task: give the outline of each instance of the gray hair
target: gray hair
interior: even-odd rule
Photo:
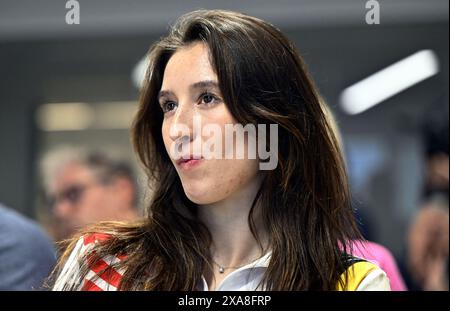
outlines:
[[[63,146],[51,150],[44,155],[40,163],[40,170],[46,192],[50,189],[52,183],[59,171],[70,164],[78,164],[86,167],[91,171],[98,182],[105,185],[111,183],[115,178],[122,177],[128,179],[134,188],[133,206],[137,206],[138,196],[138,186],[136,177],[131,166],[128,162],[117,157],[97,150],[92,150],[84,148],[77,148],[70,146]]]

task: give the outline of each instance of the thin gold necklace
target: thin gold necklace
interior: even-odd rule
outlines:
[[[264,255],[264,254],[254,259],[249,262],[246,263],[239,266],[228,266],[228,267],[221,265],[218,263],[212,258],[211,258],[214,264],[218,266],[219,270],[219,273],[223,274],[226,271],[224,270],[233,269],[237,269],[247,265],[258,259],[262,258]]]

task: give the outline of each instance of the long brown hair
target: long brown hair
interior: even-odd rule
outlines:
[[[88,231],[109,233],[113,237],[95,249],[98,258],[111,254],[126,254],[127,258],[118,265],[126,268],[119,289],[178,290],[195,290],[206,269],[211,269],[210,254],[211,235],[206,227],[197,217],[197,206],[186,197],[177,173],[170,160],[163,143],[161,129],[163,114],[158,104],[157,95],[161,87],[166,64],[172,55],[181,48],[196,42],[203,42],[208,48],[212,65],[218,77],[219,86],[225,103],[237,122],[244,124],[278,124],[278,167],[267,172],[252,205],[248,218],[249,225],[258,242],[254,222],[254,210],[258,205],[273,254],[263,280],[264,288],[272,290],[335,290],[346,267],[343,255],[350,253],[348,241],[359,237],[352,212],[345,168],[338,143],[321,106],[318,92],[297,49],[276,27],[264,21],[241,13],[219,10],[200,10],[183,15],[171,29],[169,34],[154,44],[149,51],[150,64],[140,99],[140,105],[133,125],[132,136],[135,149],[154,187],[152,200],[148,207],[146,219],[140,224],[101,224]],[[60,267],[73,247],[74,241],[61,260]]]

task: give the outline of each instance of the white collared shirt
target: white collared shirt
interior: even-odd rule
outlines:
[[[262,286],[258,286],[262,279],[265,271],[269,264],[272,252],[268,252],[262,257],[247,265],[243,266],[227,275],[215,289],[217,291],[254,291],[263,290]],[[361,282],[355,291],[390,291],[389,281],[384,271],[378,268],[368,273],[366,277]],[[201,290],[205,291],[209,290],[208,285],[204,277],[202,277],[202,285]]]
[[[271,256],[271,252],[268,252],[262,257],[246,265],[241,267],[227,275],[222,281],[215,289],[217,291],[249,291],[262,290],[261,286],[257,287],[262,279],[264,273],[269,264]],[[202,275],[202,286],[199,290],[205,291],[209,291],[208,285],[204,277]]]

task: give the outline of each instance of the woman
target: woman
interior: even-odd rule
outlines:
[[[353,218],[344,166],[337,142],[320,105],[318,93],[295,47],[278,29],[266,22],[240,13],[216,10],[200,10],[181,16],[168,35],[152,46],[149,54],[150,64],[133,128],[134,146],[154,186],[152,201],[148,208],[148,217],[138,224],[103,223],[85,232],[73,241],[62,257],[54,289],[115,290],[289,290],[388,289],[389,285],[384,272],[377,267],[349,256],[347,241],[359,237]],[[209,136],[195,125],[200,118],[203,124],[213,124],[226,131],[228,125],[277,125],[277,136],[264,137],[264,132],[258,132],[258,142],[277,143],[277,166],[262,171],[260,161],[263,150],[259,149],[257,158],[251,157],[251,148],[240,158],[225,148],[216,148],[216,157],[207,157],[195,148],[195,144],[205,144]],[[245,147],[249,147],[254,136],[248,134],[244,141]],[[183,158],[176,157],[181,143]],[[178,129],[188,127],[188,134]]]

